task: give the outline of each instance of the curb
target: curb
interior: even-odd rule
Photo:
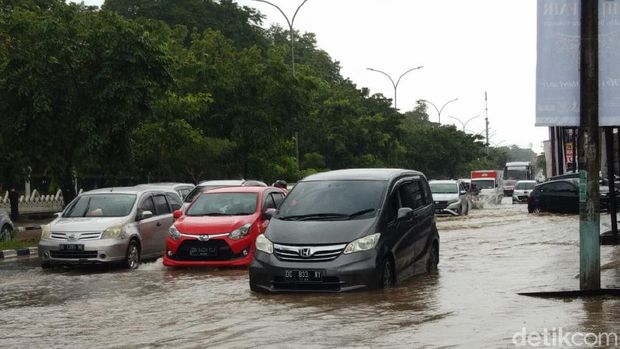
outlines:
[[[38,248],[36,247],[29,247],[31,248],[27,248],[8,250],[0,250],[0,259],[5,259],[18,257],[29,256],[34,256],[38,255]]]

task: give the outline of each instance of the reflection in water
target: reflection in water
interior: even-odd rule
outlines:
[[[127,271],[117,268],[65,268],[43,273],[36,258],[0,263],[0,342],[2,346],[42,348],[52,345],[59,347],[167,347],[184,348],[209,347],[297,347],[312,348],[335,347],[444,347],[487,348],[510,347],[513,335],[524,327],[531,331],[560,327],[573,331],[619,330],[619,300],[605,298],[569,301],[541,299],[517,296],[517,292],[551,290],[576,289],[578,285],[578,217],[559,215],[529,215],[525,205],[505,204],[471,211],[469,216],[437,218],[441,239],[440,268],[438,274],[418,276],[394,288],[380,291],[339,294],[254,294],[249,291],[247,269],[175,269],[163,267],[161,260],[143,265],[136,271]],[[620,286],[618,268],[619,248],[602,247],[603,283],[608,286]]]

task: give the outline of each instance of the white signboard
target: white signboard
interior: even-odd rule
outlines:
[[[538,0],[537,82],[536,93],[536,126],[579,126],[579,84],[580,0]],[[599,0],[599,126],[620,126],[620,0]]]

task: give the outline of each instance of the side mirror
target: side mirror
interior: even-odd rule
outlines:
[[[183,216],[183,211],[179,210],[175,210],[173,213],[173,216],[175,220],[178,219]]]
[[[460,190],[460,195],[464,195],[467,194],[467,191],[463,190],[461,192]]]
[[[153,216],[153,213],[154,212],[146,210],[148,211],[143,211],[139,213],[138,212],[137,219],[138,221],[142,220],[147,219]]]
[[[268,208],[263,212],[263,216],[262,214],[264,220],[270,220],[275,214],[277,210],[274,208]]]
[[[61,217],[63,212],[57,212],[53,214],[55,216],[53,217],[59,218]]]
[[[413,209],[408,207],[403,207],[399,209],[397,215],[397,220],[399,220],[410,217],[413,213]]]

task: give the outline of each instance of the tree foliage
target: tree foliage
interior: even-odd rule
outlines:
[[[391,101],[380,94],[373,95],[341,76],[339,63],[318,47],[313,33],[295,33],[296,75],[291,74],[289,32],[277,26],[266,30],[259,28],[262,16],[254,10],[239,6],[231,0],[107,0],[101,9],[54,0],[6,1],[0,5],[0,113],[3,126],[0,130],[0,181],[16,180],[27,166],[63,187],[70,187],[72,178],[98,178],[98,185],[160,181],[193,181],[217,178],[254,178],[272,181],[278,178],[294,181],[305,175],[330,169],[357,167],[397,167],[417,169],[434,178],[453,178],[466,176],[471,169],[501,168],[507,157],[507,151],[494,148],[486,149],[478,136],[466,134],[452,127],[430,123],[424,103],[403,114],[391,107]]]

